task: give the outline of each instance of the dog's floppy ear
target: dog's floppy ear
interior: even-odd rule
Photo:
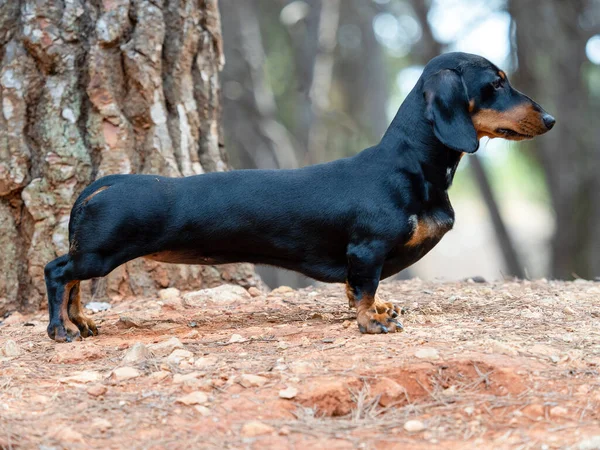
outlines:
[[[423,86],[423,93],[426,104],[426,118],[432,123],[435,135],[444,145],[454,150],[470,153],[474,153],[479,147],[478,137],[469,113],[469,102],[466,88],[460,74],[454,70],[444,69],[426,79]]]

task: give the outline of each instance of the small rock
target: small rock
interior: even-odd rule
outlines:
[[[4,345],[2,349],[2,352],[5,356],[10,357],[15,357],[20,355],[21,354],[21,350],[14,340],[7,340]]]
[[[295,398],[298,393],[298,389],[294,387],[291,386],[279,391],[279,397],[285,399],[291,399]]]
[[[439,354],[437,350],[433,348],[420,348],[415,354],[416,357],[420,359],[435,360],[439,359]]]
[[[275,430],[274,428],[268,425],[258,421],[251,421],[246,423],[242,426],[241,433],[242,437],[254,437],[273,433]]]
[[[371,388],[371,393],[375,396],[379,396],[379,404],[384,407],[406,401],[407,400],[405,388],[393,380],[387,377],[383,377],[376,382]]]
[[[73,443],[77,442],[84,443],[83,437],[80,433],[71,428],[67,426],[62,426],[55,429],[49,433],[51,437],[58,441],[65,442],[69,442]]]
[[[345,328],[349,328],[352,324],[353,323],[349,320],[345,320],[342,325],[344,329]]]
[[[177,398],[176,401],[177,403],[181,403],[185,405],[195,405],[205,403],[208,401],[208,397],[206,393],[199,391],[194,391],[184,396]]]
[[[166,341],[150,345],[149,348],[152,353],[158,357],[164,357],[172,353],[176,349],[184,347],[182,342],[176,337],[172,337]]]
[[[253,286],[249,288],[248,287],[248,292],[251,296],[252,297],[257,297],[262,295],[262,292],[257,288]]]
[[[17,324],[21,323],[25,321],[25,317],[20,313],[16,311],[12,313],[2,321],[4,325],[8,325]]]
[[[112,424],[107,420],[103,418],[96,418],[91,422],[91,427],[100,431],[101,432],[105,432],[109,429],[112,428]]]
[[[268,379],[264,377],[256,375],[248,374],[242,374],[239,383],[246,388],[255,387],[262,387],[267,383]]]
[[[229,343],[242,343],[248,341],[240,335],[238,334],[233,334],[230,338],[228,342]]]
[[[281,341],[277,343],[277,348],[281,350],[285,350],[289,348],[289,344],[288,343],[284,341]]]
[[[181,293],[179,289],[172,287],[164,289],[163,289],[159,291],[159,298],[164,301],[164,300],[177,299],[181,296]]]
[[[282,294],[291,293],[294,291],[292,287],[286,286],[281,286],[272,290],[269,294],[269,296],[284,295]]]
[[[139,377],[141,375],[139,371],[132,367],[126,366],[124,367],[120,367],[113,370],[111,377],[116,381],[124,381],[135,378]]]
[[[71,376],[59,378],[60,383],[86,383],[93,382],[101,380],[102,377],[100,373],[96,371],[83,371],[72,374]]]
[[[211,413],[210,409],[205,406],[201,405],[197,405],[193,407],[195,408],[194,409],[199,412],[202,416],[207,417],[211,415]]]
[[[569,412],[568,409],[561,406],[555,406],[550,409],[550,416],[555,418],[560,417],[564,418],[567,417]]]
[[[30,397],[30,399],[31,401],[36,403],[47,404],[50,400],[50,398],[46,396],[37,394],[36,394]]]
[[[156,326],[158,322],[159,316],[159,312],[152,310],[133,314],[124,314],[119,316],[119,320],[117,323],[117,327],[121,329],[137,328],[142,329],[150,329]]]
[[[193,353],[187,350],[183,349],[176,349],[168,356],[167,361],[172,364],[178,364],[182,361],[193,357]]]
[[[217,364],[218,360],[216,357],[200,357],[202,358],[198,358],[194,363],[194,366],[199,369],[207,369]]]
[[[279,429],[278,434],[282,436],[287,436],[291,433],[291,429],[289,427],[285,426],[284,426]]]
[[[494,340],[491,343],[491,349],[493,353],[505,354],[506,355],[517,356],[519,351],[515,348],[503,342]]]
[[[211,302],[218,303],[222,305],[231,304],[252,298],[250,295],[242,286],[225,284],[211,289],[204,289],[197,291],[188,293],[183,295],[183,304],[186,306],[199,308],[205,306],[207,302]]]
[[[161,381],[165,379],[171,374],[169,371],[161,370],[160,371],[154,372],[149,375],[149,379],[155,382],[157,382]]]
[[[424,423],[418,420],[409,420],[404,424],[403,428],[408,432],[418,432],[422,431],[426,429],[426,427]]]
[[[192,384],[198,381],[198,378],[200,374],[197,372],[190,372],[192,373],[184,374],[174,374],[172,382],[175,384]]]
[[[107,391],[107,390],[106,386],[100,384],[96,384],[91,386],[87,389],[87,393],[92,396],[94,397],[98,397],[104,395]]]
[[[111,304],[110,304],[106,302],[90,302],[85,305],[85,308],[95,313],[108,310],[111,308]]]
[[[469,416],[473,415],[475,411],[475,408],[472,406],[468,406],[464,408],[464,412]]]
[[[150,352],[146,345],[140,342],[136,342],[127,352],[123,358],[123,362],[127,364],[134,364],[143,362],[151,356]]]
[[[570,306],[565,306],[565,308],[563,310],[564,313],[570,315],[576,315],[575,309],[574,311]]]
[[[343,416],[350,413],[355,406],[348,384],[342,379],[317,379],[312,381],[309,389],[298,396],[298,402],[307,407],[315,409],[319,415],[331,417],[339,416]]]

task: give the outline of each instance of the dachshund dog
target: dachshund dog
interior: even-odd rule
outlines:
[[[122,263],[141,257],[167,263],[214,264],[245,262],[270,265],[296,271],[323,282],[345,283],[350,305],[357,308],[357,324],[361,333],[388,333],[402,330],[395,305],[381,301],[376,294],[379,282],[412,265],[430,251],[453,226],[454,212],[447,193],[462,155],[477,152],[481,136],[514,140],[530,139],[551,129],[556,121],[541,106],[511,86],[505,73],[483,57],[464,53],[446,53],[430,61],[379,143],[352,157],[294,170],[241,170],[177,178],[148,175],[110,175],[97,180],[83,190],[72,208],[69,225],[70,251],[45,266],[49,311],[48,336],[57,341],[69,341],[98,334],[97,327],[84,313],[80,297],[80,281],[105,276]]]

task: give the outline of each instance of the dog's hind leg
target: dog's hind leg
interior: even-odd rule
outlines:
[[[68,303],[71,289],[79,281],[72,279],[72,262],[69,255],[64,255],[59,257],[47,264],[44,271],[48,297],[49,317],[49,324],[47,330],[49,337],[59,342],[70,342],[73,340],[81,339],[81,335],[77,326],[70,320],[68,312]]]

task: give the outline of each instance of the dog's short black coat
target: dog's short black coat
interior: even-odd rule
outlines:
[[[429,251],[453,225],[454,215],[447,192],[462,154],[476,152],[481,136],[498,137],[519,140],[546,132],[555,121],[534,101],[512,88],[503,72],[482,57],[463,53],[448,53],[431,60],[379,144],[349,158],[295,170],[243,170],[178,178],[149,175],[114,175],[103,177],[84,189],[73,206],[69,226],[70,252],[47,264],[45,271],[50,311],[49,336],[59,341],[97,334],[95,324],[83,314],[79,292],[79,281],[106,275],[118,266],[139,256],[172,263],[209,264],[244,262],[273,265],[296,271],[324,282],[346,282],[350,304],[357,306],[357,320],[361,332],[377,333],[400,330],[396,308],[375,297],[379,281],[413,264]]]

